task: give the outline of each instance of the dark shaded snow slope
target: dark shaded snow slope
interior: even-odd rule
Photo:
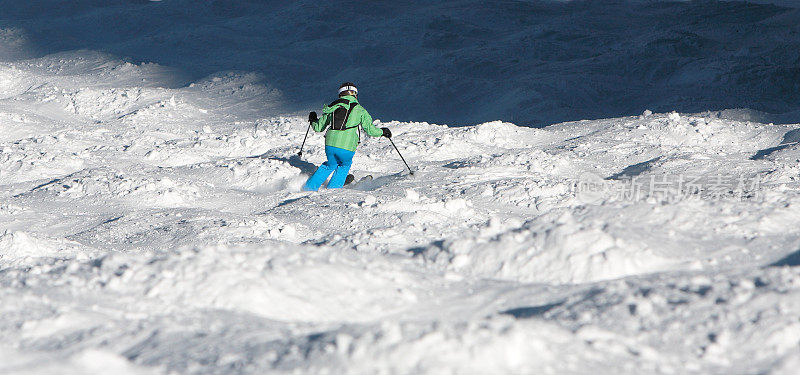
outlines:
[[[285,2],[267,1],[45,1],[25,2],[2,0],[0,4],[0,59],[7,60],[40,56],[66,50],[92,49],[129,57],[134,62],[154,62],[183,69],[186,83],[220,71],[237,70],[262,72],[263,80],[283,92],[286,111],[305,110],[328,100],[334,87],[346,79],[359,83],[363,99],[377,117],[464,125],[499,119],[530,126],[540,126],[562,121],[638,114],[645,110],[695,112],[733,108],[748,108],[773,113],[791,113],[781,119],[793,121],[800,102],[800,11],[769,4],[706,1],[688,2],[644,1],[430,1],[420,4],[384,1]]]

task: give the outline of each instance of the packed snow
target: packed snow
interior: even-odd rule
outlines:
[[[364,92],[358,99],[394,135],[393,140],[416,173],[410,174],[386,138],[364,138],[355,157],[353,174],[375,179],[344,189],[301,192],[301,184],[325,158],[321,135],[310,135],[301,158],[297,154],[308,124],[304,115],[291,111],[291,99],[261,72],[221,71],[188,80],[180,68],[92,50],[62,51],[29,57],[27,36],[16,28],[0,30],[0,204],[0,374],[214,374],[311,373],[315,374],[660,373],[753,373],[796,374],[800,364],[800,180],[800,125],[754,122],[757,112],[733,109],[686,113],[644,110],[633,116],[567,122],[536,129],[497,120],[463,127],[391,120],[370,105],[378,93]],[[321,103],[335,93],[335,84],[319,94]]]

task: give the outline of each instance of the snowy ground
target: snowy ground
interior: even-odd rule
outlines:
[[[796,373],[800,365],[800,151],[797,62],[800,10],[751,3],[797,6],[793,0],[713,1],[431,1],[419,6],[381,0],[361,9],[366,21],[348,25],[318,2],[260,2],[0,0],[0,374],[278,374],[697,373]],[[410,176],[388,140],[365,138],[356,156],[354,174],[376,178],[353,189],[307,193],[298,188],[324,157],[321,136],[312,135],[301,158],[296,155],[308,124],[299,112],[318,106],[342,80],[355,80],[362,88],[361,102],[387,127],[416,173]],[[542,125],[558,120],[631,115],[637,116],[563,123],[536,129],[483,119],[513,119],[520,125]],[[474,125],[463,127],[391,121],[400,118]],[[651,109],[711,110],[700,114],[641,111]]]
[[[299,186],[323,157],[321,137],[312,135],[302,158],[295,156],[307,125],[302,117],[264,115],[281,106],[282,96],[248,73],[221,73],[173,90],[171,70],[155,64],[134,65],[100,53],[78,51],[0,65],[0,373],[22,374],[279,373],[735,373],[794,373],[800,364],[800,190],[800,137],[793,126],[722,120],[718,113],[688,114],[669,113],[567,123],[536,130],[499,122],[457,128],[423,123],[384,122],[416,173],[410,177],[386,139],[365,139],[355,159],[355,175],[374,174],[373,183],[338,191],[299,192]]]
[[[0,58],[31,58],[85,48],[130,58],[132,62],[155,62],[182,71],[181,83],[198,80],[220,71],[258,72],[287,98],[285,105],[297,111],[319,106],[331,88],[349,80],[357,83],[363,95],[370,98],[370,109],[386,119],[468,125],[500,119],[522,126],[543,126],[566,121],[638,115],[646,109],[662,112],[676,111],[690,112],[746,107],[779,115],[759,115],[763,122],[800,123],[800,9],[784,8],[800,4],[798,0],[719,1],[715,0],[530,0],[516,1],[450,0],[404,1],[384,0],[358,1],[152,0],[0,0]]]

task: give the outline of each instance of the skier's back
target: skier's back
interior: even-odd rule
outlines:
[[[333,174],[328,184],[327,188],[340,188],[344,186],[357,147],[360,141],[360,130],[363,129],[366,134],[373,137],[378,137],[382,136],[391,137],[391,133],[388,128],[378,128],[373,125],[373,120],[369,113],[359,103],[357,98],[358,92],[356,86],[350,82],[344,82],[339,89],[339,98],[328,105],[324,106],[322,116],[318,118],[316,112],[311,112],[308,117],[314,132],[321,132],[327,128],[325,139],[325,150],[327,159],[306,182],[302,189],[314,191],[318,190],[332,172]]]

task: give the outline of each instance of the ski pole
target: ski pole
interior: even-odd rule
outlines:
[[[301,146],[300,150],[297,155],[300,156],[302,156],[302,151],[308,135],[309,131],[311,127],[311,122],[309,122],[309,125],[305,134],[304,139]]]
[[[394,147],[401,159],[409,170],[410,174],[413,175],[414,173],[413,171],[408,164],[391,138],[386,138],[389,139],[391,143]]]

